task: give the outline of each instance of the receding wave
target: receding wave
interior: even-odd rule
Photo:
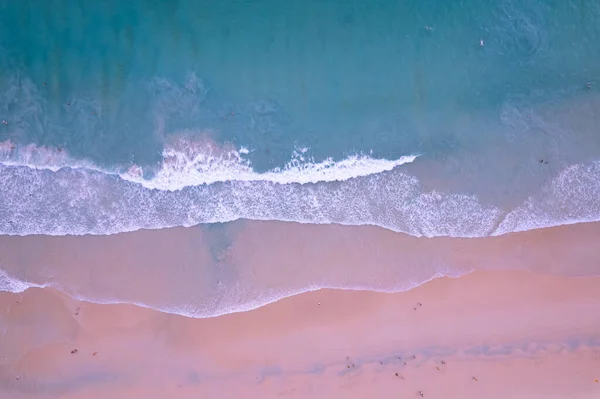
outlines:
[[[197,147],[183,140],[178,147],[167,147],[161,167],[148,173],[136,165],[110,171],[104,170],[85,161],[73,160],[62,150],[28,146],[21,149],[9,143],[2,143],[0,170],[0,233],[15,235],[43,234],[52,235],[114,234],[120,232],[231,221],[241,219],[290,221],[319,224],[374,225],[416,236],[480,237],[551,226],[599,220],[600,211],[600,162],[570,166],[543,187],[538,194],[530,197],[520,206],[508,211],[481,203],[476,196],[424,189],[417,178],[406,173],[400,165],[414,161],[415,155],[389,161],[357,155],[338,162],[330,160],[315,163],[299,150],[287,167],[257,174],[243,156],[247,149],[235,150],[202,144]]]
[[[74,290],[70,287],[64,287],[51,283],[37,284],[15,278],[0,269],[0,291],[19,293],[23,292],[30,288],[52,288],[62,292],[77,300],[101,304],[131,304],[142,307],[156,310],[161,312],[196,318],[205,318],[216,317],[228,314],[250,311],[286,298],[322,289],[367,290],[380,291],[363,286],[355,288],[331,286],[311,286],[274,292],[240,300],[240,302],[222,303],[215,307],[209,306],[213,304],[197,303],[189,303],[185,304],[177,303],[170,304],[158,303],[149,303],[133,299],[124,299],[96,296]],[[438,273],[423,281],[414,281],[397,290],[384,292],[401,292],[410,290],[437,278],[446,277],[446,274]],[[460,277],[459,273],[447,276]]]
[[[37,284],[19,279],[9,275],[4,269],[0,269],[0,291],[3,291],[15,293],[20,293],[30,288],[44,288],[44,285]]]
[[[316,225],[278,222],[238,221],[231,223],[185,228],[150,230],[102,236],[0,236],[0,291],[21,292],[30,287],[57,289],[77,299],[100,303],[129,303],[192,317],[208,317],[254,309],[283,298],[323,288],[385,292],[400,292],[410,290],[438,277],[458,277],[477,270],[526,270],[536,273],[580,277],[600,275],[599,262],[600,252],[591,249],[600,237],[600,223],[590,223],[474,239],[463,239],[440,237],[431,239],[419,238],[371,226]]]

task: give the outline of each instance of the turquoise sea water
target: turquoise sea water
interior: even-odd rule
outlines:
[[[479,236],[600,219],[600,4],[596,1],[421,1],[174,1],[0,0],[0,234],[110,234],[124,231],[246,219],[376,225],[419,236]]]

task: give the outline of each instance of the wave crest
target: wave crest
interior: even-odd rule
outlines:
[[[146,188],[171,191],[180,190],[187,187],[234,181],[255,182],[261,181],[282,184],[303,184],[325,182],[342,181],[392,170],[396,167],[414,161],[418,155],[403,156],[395,160],[377,159],[364,155],[352,155],[340,161],[336,161],[330,158],[318,162],[306,155],[307,148],[295,150],[290,161],[284,166],[261,173],[254,171],[249,160],[245,156],[251,152],[245,146],[237,150],[232,145],[219,145],[207,139],[198,140],[180,139],[173,144],[166,146],[162,153],[163,160],[156,171],[148,171],[137,165],[132,165],[127,168],[121,167],[110,170],[101,168],[88,161],[71,159],[65,150],[31,145],[19,147],[9,141],[0,143],[0,163],[9,166],[24,166],[33,169],[45,169],[56,171],[66,167],[74,169],[82,168],[109,174],[117,174],[124,180],[140,184]],[[123,173],[119,169],[127,169]]]

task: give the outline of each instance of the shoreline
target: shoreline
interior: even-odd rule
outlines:
[[[364,291],[322,290],[293,296],[251,311],[204,319],[193,319],[129,305],[101,305],[77,301],[52,289],[30,289],[21,294],[0,293],[3,319],[7,321],[0,350],[4,355],[0,368],[0,391],[12,398],[92,398],[102,394],[115,398],[136,397],[145,398],[184,397],[261,397],[362,398],[371,393],[416,395],[420,389],[427,397],[464,398],[514,398],[561,397],[580,391],[576,398],[590,398],[600,393],[598,366],[600,362],[600,277],[577,278],[541,275],[522,271],[478,271],[458,278],[440,278],[405,292],[390,294]]]
[[[441,276],[457,277],[478,270],[528,270],[538,273],[583,277],[600,275],[600,223],[581,224],[478,239],[432,238],[418,238],[371,226],[305,225],[294,223],[242,221],[233,223],[162,230],[150,230],[109,236],[57,237],[39,236],[17,237],[0,236],[0,266],[8,276],[37,285],[55,287],[75,298],[101,303],[133,303],[151,308],[198,318],[211,317],[254,309],[299,293],[325,288],[390,292],[401,292],[412,289]],[[15,284],[19,291],[24,286]]]

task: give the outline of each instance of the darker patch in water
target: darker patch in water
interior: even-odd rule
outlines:
[[[350,14],[345,14],[341,20],[341,25],[347,27],[352,25],[355,23],[355,19],[354,15]]]
[[[278,376],[282,374],[283,372],[282,368],[278,366],[266,366],[262,371],[260,377],[259,377],[257,382],[260,383],[264,382],[265,379],[269,377]]]
[[[483,351],[484,350],[482,346],[477,346],[469,348],[468,348],[463,352],[466,354],[472,356],[478,356],[482,355]]]
[[[435,357],[447,357],[454,354],[455,352],[456,351],[450,348],[437,346],[430,346],[425,348],[424,348],[419,351],[420,357],[426,357],[424,358]]]
[[[238,222],[202,224],[200,227],[204,233],[203,239],[208,246],[212,259],[215,263],[227,262],[228,253],[234,241],[236,234],[243,225],[243,221]]]
[[[307,371],[307,373],[312,374],[322,374],[326,369],[326,367],[322,364],[313,364]]]
[[[568,348],[571,351],[576,349],[582,345],[582,343],[581,339],[577,338],[573,338],[571,339],[567,339],[564,343]]]
[[[589,337],[586,344],[591,347],[596,347],[600,346],[600,336],[591,336],[593,337]]]
[[[186,382],[189,384],[195,385],[200,384],[201,380],[201,379],[200,375],[196,372],[195,371],[191,371],[187,374],[186,378]]]

